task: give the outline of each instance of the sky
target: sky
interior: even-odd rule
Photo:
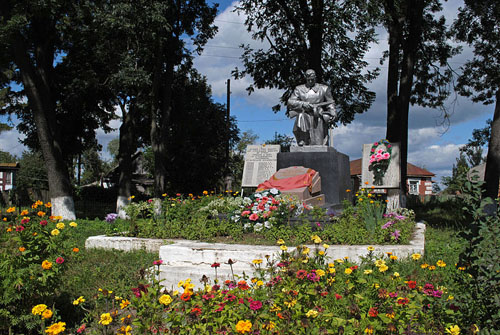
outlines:
[[[258,144],[273,138],[275,133],[286,134],[293,137],[293,120],[287,119],[284,107],[279,113],[274,113],[271,108],[278,103],[282,92],[278,90],[258,89],[249,96],[245,90],[251,83],[251,76],[236,80],[231,77],[231,71],[237,67],[242,68],[240,44],[249,44],[257,48],[266,47],[251,38],[244,24],[245,17],[233,11],[236,2],[226,1],[211,1],[219,4],[219,12],[215,20],[218,30],[217,35],[207,43],[203,53],[195,58],[194,65],[201,74],[206,76],[211,87],[214,101],[226,104],[227,80],[231,78],[231,115],[235,116],[241,133],[251,131],[259,136]],[[444,106],[452,113],[447,126],[442,125],[442,111],[414,106],[410,106],[409,124],[409,147],[408,162],[437,174],[433,181],[440,182],[442,177],[451,175],[452,167],[459,152],[458,148],[466,143],[475,128],[484,128],[486,120],[493,117],[494,105],[473,104],[470,100],[453,94]],[[381,70],[379,77],[370,84],[369,88],[376,93],[376,99],[368,111],[357,116],[351,124],[335,128],[333,132],[333,145],[339,151],[346,154],[353,160],[361,157],[363,143],[371,143],[385,137],[386,129],[386,94],[387,64],[380,66],[379,61],[383,51],[387,49],[387,34],[384,29],[378,29],[378,43],[372,45],[366,56],[371,68],[378,66]],[[23,137],[16,130],[0,133],[0,150],[20,156],[25,148],[17,140]],[[446,2],[442,13],[448,23],[452,22],[462,1],[455,0]],[[97,138],[104,148],[102,155],[104,159],[110,159],[105,147],[110,140],[118,137],[118,131],[106,134],[99,129]],[[450,63],[458,72],[460,67],[473,53],[466,46],[462,53],[451,60]],[[111,126],[118,129],[120,121],[114,121]],[[6,122],[4,116],[0,121]]]

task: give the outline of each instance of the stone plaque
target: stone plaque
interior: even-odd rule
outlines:
[[[361,187],[368,188],[374,187],[375,188],[400,188],[400,147],[399,143],[382,143],[376,142],[380,145],[376,146],[372,143],[363,145],[362,168],[362,183]],[[375,162],[370,163],[371,156],[378,153],[376,152],[382,149],[382,153],[390,153],[390,159],[388,165],[383,166],[384,158],[379,163]],[[375,170],[377,168],[383,170],[382,175],[379,171],[379,175],[377,178]],[[390,151],[387,146],[390,145]],[[371,150],[375,148],[375,152]]]
[[[242,183],[242,187],[256,187],[261,183],[269,179],[277,170],[277,155],[280,151],[280,145],[248,145],[246,150],[243,174]]]

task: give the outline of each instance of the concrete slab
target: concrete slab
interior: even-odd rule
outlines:
[[[163,260],[160,270],[160,278],[166,287],[176,289],[178,281],[190,278],[193,284],[198,288],[202,287],[200,280],[205,274],[213,284],[215,278],[215,269],[210,266],[214,263],[220,263],[220,267],[216,269],[219,282],[233,278],[228,260],[230,259],[234,262],[233,269],[235,276],[239,277],[245,275],[252,276],[256,266],[251,263],[255,259],[262,259],[265,267],[267,254],[271,262],[279,259],[280,250],[278,246],[264,246],[200,242],[184,240],[146,239],[127,237],[94,236],[87,239],[85,248],[98,248],[124,250],[128,251],[142,249],[154,252],[159,252],[159,258]],[[391,252],[400,258],[408,257],[414,253],[424,254],[425,240],[425,223],[416,223],[416,230],[412,239],[408,245],[373,245],[375,254],[383,255],[387,252]],[[368,255],[367,245],[332,245],[326,252],[326,258],[330,261],[348,256],[351,261],[358,262],[361,256]],[[308,245],[309,249],[314,250],[314,245]],[[289,251],[296,249],[289,246]]]

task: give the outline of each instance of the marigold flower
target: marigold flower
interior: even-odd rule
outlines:
[[[24,211],[21,211],[20,216],[25,216],[29,214],[30,213],[26,210],[22,210]]]
[[[344,272],[345,272],[345,274],[349,275],[354,271],[350,268],[346,268]]]
[[[311,235],[311,240],[316,244],[320,244],[322,242],[321,238],[317,235],[313,235],[312,237]]]
[[[320,269],[318,269],[317,271],[316,269],[316,274],[320,277],[324,276],[326,274],[324,270]]]
[[[380,266],[379,269],[380,272],[384,272],[388,270],[388,266],[384,264],[385,265]]]
[[[166,306],[170,304],[173,300],[170,296],[171,295],[164,294],[159,298],[159,302],[164,305]],[[124,308],[130,304],[130,302],[128,302],[128,300],[125,301],[129,303],[125,305],[125,307],[121,307],[122,309]],[[122,303],[124,302],[123,300]]]
[[[73,305],[78,305],[84,302],[85,302],[85,300],[83,296],[80,296],[80,297],[76,299],[73,301]]]
[[[6,211],[7,213],[11,213],[15,211],[15,207],[9,207]]]
[[[50,261],[46,260],[45,259],[42,263],[42,268],[46,270],[48,270],[52,268],[52,263]]]
[[[433,266],[428,266],[428,270],[432,271],[436,269],[436,266],[432,265]]]
[[[110,314],[111,313],[102,313],[100,317],[100,321],[97,323],[104,325],[109,325],[113,320]]]
[[[370,269],[366,269],[368,270],[364,270],[364,274],[368,275],[372,273],[373,271]]]
[[[71,227],[76,228],[78,224],[75,222],[70,222],[69,225]]]
[[[437,266],[442,267],[446,267],[446,263],[442,260],[438,260],[436,264]]]
[[[430,266],[426,263],[424,263],[419,266],[423,269],[424,269]]]
[[[46,213],[42,211],[40,211],[36,214],[40,217],[46,216],[45,215]]]
[[[46,208],[51,208],[52,206],[53,205],[49,202],[48,201],[45,205]]]
[[[73,252],[78,253],[80,251],[79,248],[76,247],[72,249]]]
[[[35,315],[41,315],[43,311],[47,309],[47,305],[44,304],[40,304],[35,306],[32,308],[32,314]]]
[[[415,260],[419,260],[421,258],[421,254],[417,253],[415,253],[411,255],[412,259]]]
[[[43,319],[48,319],[52,317],[53,313],[50,309],[45,309],[42,313],[42,315],[41,315]]]
[[[372,246],[368,246],[367,249],[367,250],[371,252],[375,250],[376,249]]]
[[[60,231],[58,229],[54,229],[51,231],[51,235],[54,236],[56,236],[60,234]]]
[[[60,222],[56,224],[56,228],[61,230],[65,228],[65,224],[62,222]]]
[[[380,267],[384,265],[385,265],[385,261],[381,259],[379,259],[374,262],[375,266]]]
[[[390,258],[392,260],[396,260],[399,258],[397,256],[393,255],[391,255]]]
[[[181,295],[180,299],[184,301],[189,301],[191,297],[192,293],[190,291],[186,291]]]
[[[264,261],[261,259],[255,259],[251,261],[253,262],[252,263],[257,265],[262,263]]]
[[[46,328],[45,332],[49,335],[56,335],[61,333],[65,331],[66,322],[58,322]]]
[[[27,249],[24,247],[20,247],[17,249],[21,252],[23,252]]]
[[[284,251],[288,251],[286,250],[288,249],[286,245],[281,245],[280,248],[280,250]]]
[[[306,247],[302,250],[302,254],[306,255],[309,254],[310,250],[308,247]]]
[[[252,323],[248,320],[240,320],[236,325],[236,331],[239,333],[244,334],[251,331],[252,325]]]

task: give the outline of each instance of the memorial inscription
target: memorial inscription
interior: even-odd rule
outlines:
[[[280,145],[249,145],[246,150],[243,174],[242,183],[242,187],[256,187],[261,183],[270,178],[277,170],[277,155],[280,151]]]

